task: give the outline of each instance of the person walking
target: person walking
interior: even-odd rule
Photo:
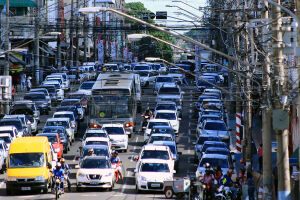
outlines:
[[[29,92],[32,87],[31,78],[30,75],[27,79],[27,92],[28,90]]]
[[[12,101],[16,100],[15,99],[15,95],[16,89],[14,84],[12,87]]]
[[[25,91],[26,85],[26,74],[22,73],[21,76],[21,91]]]
[[[246,182],[248,186],[248,192],[249,200],[253,200],[255,199],[254,197],[255,189],[254,180],[251,172],[247,172],[247,178]]]
[[[259,149],[258,147],[258,152],[259,166],[259,170],[262,171],[263,165],[262,167],[263,163],[263,147],[262,149],[263,145],[261,143]]]

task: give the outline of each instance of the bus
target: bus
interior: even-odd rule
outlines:
[[[92,89],[91,103],[90,116],[90,128],[102,128],[103,124],[114,123],[119,123],[123,124],[126,132],[130,138],[134,130],[136,123],[136,113],[141,113],[141,89],[139,75],[131,73],[122,73],[118,72],[116,73],[111,72],[105,73],[99,75]]]

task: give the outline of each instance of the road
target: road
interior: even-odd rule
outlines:
[[[87,126],[87,119],[81,124],[76,141],[72,146],[70,151],[66,154],[64,156],[71,169],[71,173],[70,177],[72,185],[72,192],[67,192],[61,197],[64,199],[80,200],[84,199],[88,199],[90,200],[95,199],[99,200],[100,196],[102,200],[110,200],[157,199],[165,199],[164,194],[160,192],[148,192],[140,194],[136,194],[135,189],[135,180],[133,171],[136,165],[136,161],[132,161],[131,157],[138,154],[143,145],[143,135],[141,131],[141,126],[139,125],[137,129],[138,130],[129,141],[129,145],[127,153],[118,153],[123,163],[125,174],[124,183],[115,184],[114,190],[110,192],[106,190],[93,188],[92,189],[88,189],[82,192],[76,192],[76,172],[75,165],[79,163],[75,159],[78,149],[81,143],[80,140]],[[175,176],[179,177],[183,177],[190,173],[195,172],[196,166],[193,162],[194,145],[191,143],[196,140],[195,130],[196,126],[196,119],[193,119],[192,113],[193,103],[193,87],[186,87],[182,89],[185,91],[183,102],[183,115],[180,124],[180,130],[178,140],[178,146],[179,152],[183,152],[179,163],[179,168]],[[16,196],[6,196],[5,187],[5,174],[0,174],[0,199],[53,199],[55,195],[50,193],[46,194],[28,193],[17,194]],[[144,89],[142,98],[143,104],[143,111],[149,106],[151,108],[154,106],[155,98],[151,89]],[[55,111],[54,107],[49,114],[41,116],[41,121],[39,125],[39,130],[41,130],[46,120],[52,116]],[[141,117],[138,115],[138,120],[141,125]],[[77,86],[71,89],[76,91]]]

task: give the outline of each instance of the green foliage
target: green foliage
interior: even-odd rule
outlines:
[[[168,45],[150,38],[144,38],[134,44],[139,47],[139,58],[143,59],[146,57],[159,57],[171,62],[173,61],[173,52],[172,48]],[[125,4],[125,8],[129,8],[131,10],[126,13],[128,14],[136,17],[142,19],[142,16],[143,12],[150,12],[149,10],[145,8],[143,3],[139,2],[135,2],[133,3],[127,3]],[[147,34],[152,35],[166,41],[171,42],[175,38],[173,38],[169,35],[163,32],[155,30],[147,30]],[[131,20],[127,20],[126,23],[131,23],[131,26],[139,26],[142,25],[136,22],[132,22]],[[148,19],[148,23],[154,24],[154,20]],[[143,31],[133,31],[130,33],[140,33]]]

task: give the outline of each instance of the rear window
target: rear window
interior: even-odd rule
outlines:
[[[46,126],[62,126],[66,128],[70,128],[69,123],[66,121],[47,121]]]
[[[154,125],[155,126],[169,126],[168,122],[150,122],[148,126],[148,129],[152,129]]]
[[[145,150],[142,152],[141,159],[158,159],[169,160],[169,156],[168,151],[150,150]]]
[[[123,128],[119,127],[105,127],[105,131],[106,130],[108,134],[113,135],[124,135],[125,133]]]

